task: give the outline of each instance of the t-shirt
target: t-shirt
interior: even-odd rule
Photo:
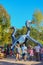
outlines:
[[[30,56],[33,56],[34,54],[33,49],[30,49]]]
[[[17,53],[21,53],[21,48],[19,47],[17,47]]]
[[[28,47],[24,46],[22,48],[22,53],[27,53],[27,48]]]
[[[34,47],[35,51],[36,52],[40,52],[40,48],[41,50],[40,46],[36,46]]]

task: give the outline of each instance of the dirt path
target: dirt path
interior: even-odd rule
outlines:
[[[43,62],[39,62],[33,61],[22,61],[24,60],[20,61],[16,61],[13,59],[0,59],[0,65],[43,65]]]

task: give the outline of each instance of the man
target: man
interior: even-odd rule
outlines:
[[[41,48],[37,43],[35,47],[34,47],[36,59],[36,61],[39,61],[40,59],[40,50]]]

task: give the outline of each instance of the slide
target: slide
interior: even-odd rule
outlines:
[[[30,36],[30,27],[31,21],[29,20],[30,21],[26,21],[27,33],[28,34],[22,35],[17,39],[16,40],[12,45],[11,48],[13,48],[17,43],[18,40],[20,44],[24,43],[26,40],[27,37],[27,40],[33,41],[35,43],[40,45],[41,48],[42,46],[42,44],[37,41]],[[14,39],[14,36],[13,37]]]

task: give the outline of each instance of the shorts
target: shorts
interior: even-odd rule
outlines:
[[[18,52],[16,52],[16,54],[21,54]]]
[[[24,53],[22,55],[23,57],[28,54]]]

